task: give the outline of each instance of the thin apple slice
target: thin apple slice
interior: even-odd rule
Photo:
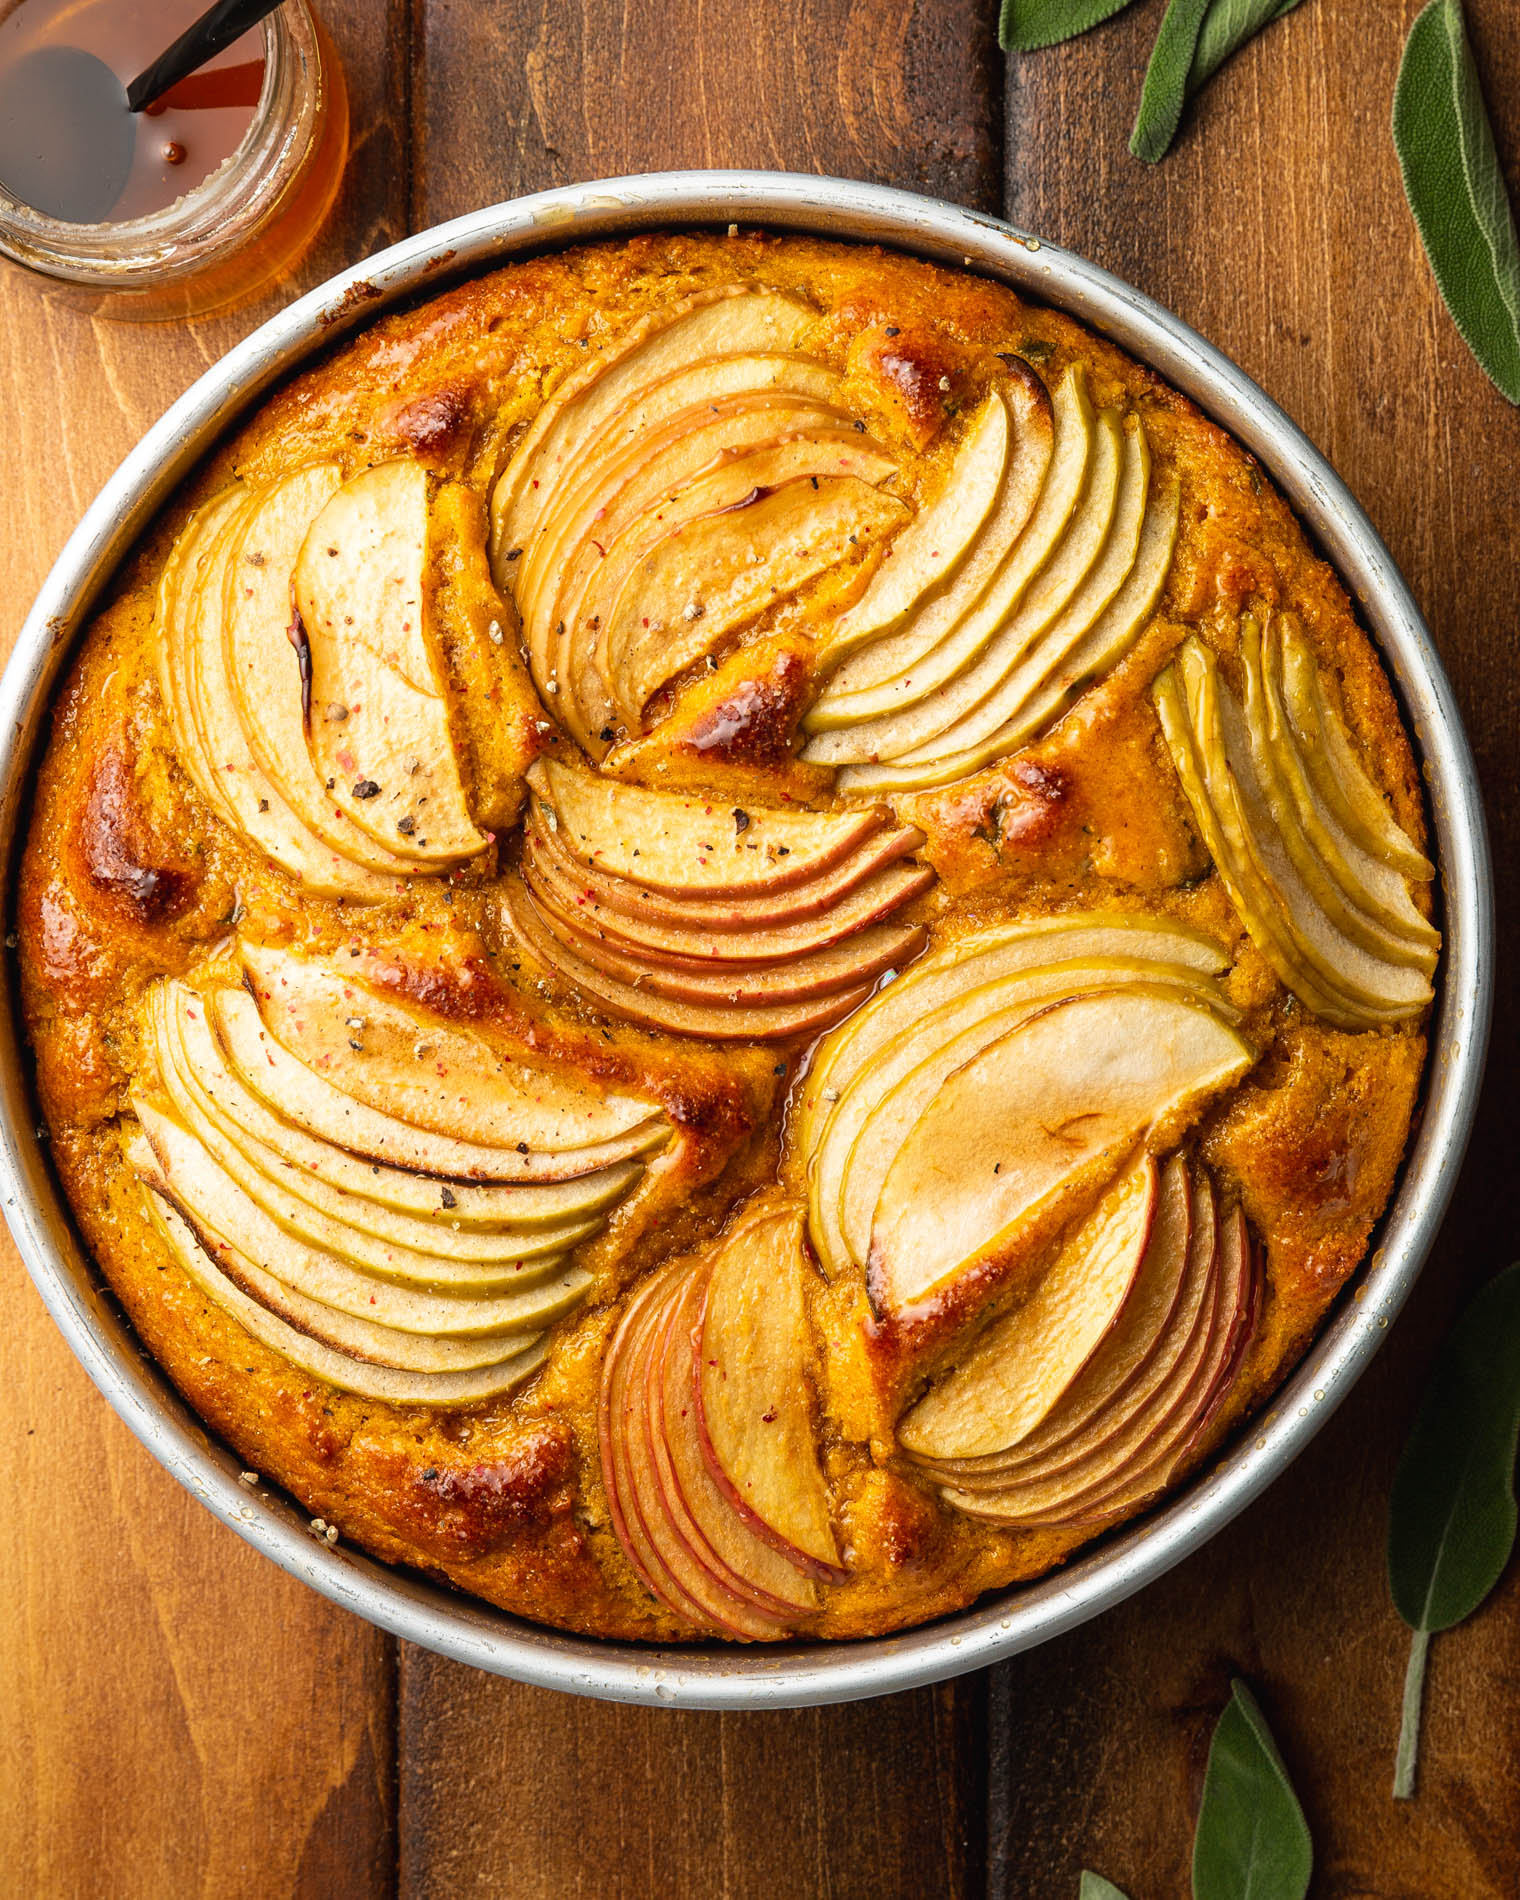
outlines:
[[[772,1040],[810,1033],[832,1025],[865,1000],[872,986],[867,982],[812,1001],[768,1007],[704,1006],[664,997],[608,975],[577,954],[552,931],[526,888],[504,879],[500,893],[504,917],[515,938],[547,969],[556,972],[615,1014],[641,1024],[707,1040]]]
[[[899,531],[909,517],[902,501],[877,491],[864,476],[850,473],[796,477],[768,491],[758,487],[742,503],[699,520],[659,541],[633,568],[603,630],[612,698],[629,730],[641,730],[643,707],[663,686],[773,605],[832,568],[865,558],[877,542]],[[869,461],[840,437],[833,460],[843,469]]]
[[[581,1303],[591,1277],[578,1269],[564,1270],[517,1293],[477,1298],[421,1291],[349,1265],[335,1254],[297,1241],[265,1214],[178,1119],[139,1095],[131,1103],[158,1161],[163,1190],[198,1231],[261,1264],[259,1270],[295,1294],[375,1327],[421,1338],[441,1348],[452,1341],[476,1341],[542,1329]],[[438,1371],[454,1367],[413,1361],[409,1369]],[[249,1290],[270,1305],[261,1284]],[[272,1308],[296,1325],[291,1309]]]
[[[647,1153],[669,1141],[669,1125],[657,1115],[624,1135],[578,1148],[556,1151],[499,1147],[437,1134],[360,1103],[291,1054],[265,1028],[253,998],[243,989],[222,989],[207,998],[214,1027],[236,1076],[270,1109],[309,1133],[373,1162],[451,1182],[562,1182]]]
[[[695,924],[687,928],[630,915],[607,904],[585,877],[573,877],[530,851],[522,863],[525,880],[546,914],[553,912],[631,953],[724,963],[764,963],[798,957],[823,949],[884,918],[934,884],[934,873],[929,866],[898,861],[848,891],[840,902],[813,915],[773,929],[711,930]]]
[[[250,498],[246,485],[235,481],[195,513],[175,542],[161,574],[155,611],[159,684],[182,766],[203,798],[217,815],[230,822],[225,797],[219,786],[196,719],[188,671],[190,660],[190,617],[199,599],[199,577],[203,557],[233,521],[240,517]]]
[[[227,1277],[186,1222],[170,1204],[145,1185],[144,1196],[151,1217],[180,1267],[211,1303],[228,1313],[255,1340],[318,1380],[339,1390],[399,1407],[453,1408],[478,1404],[506,1394],[529,1378],[545,1359],[548,1347],[542,1339],[499,1361],[475,1370],[437,1373],[409,1372],[369,1363],[323,1345],[266,1310]]]
[[[621,1163],[568,1181],[485,1186],[449,1182],[365,1160],[310,1134],[270,1110],[234,1073],[211,1026],[211,1015],[201,995],[175,983],[170,993],[172,1044],[169,1054],[176,1071],[229,1128],[239,1128],[249,1143],[287,1170],[292,1184],[323,1183],[352,1203],[361,1202],[451,1230],[502,1234],[527,1239],[546,1231],[563,1233],[576,1223],[601,1215],[634,1187],[644,1170],[638,1162]]]
[[[336,805],[354,825],[396,856],[429,867],[446,867],[476,857],[491,842],[471,818],[449,730],[447,701],[424,628],[428,613],[429,475],[421,464],[400,457],[373,467],[343,483],[313,521],[294,565],[295,606],[309,646],[311,691],[307,736],[313,765]]]
[[[803,756],[819,764],[846,764],[911,755],[978,710],[1037,638],[1078,593],[1110,537],[1123,467],[1123,438],[1117,411],[1093,419],[1083,411],[1084,437],[1075,418],[1066,428],[1087,451],[1079,467],[1074,449],[1063,458],[1059,444],[1052,477],[1027,531],[983,597],[935,648],[892,677],[869,688],[851,702],[851,724],[811,741]]]
[[[500,584],[507,585],[512,550],[525,550],[549,503],[598,430],[652,386],[685,369],[723,356],[792,351],[817,315],[809,307],[779,293],[726,286],[652,312],[628,327],[612,344],[565,379],[535,416],[491,496],[492,556]]]
[[[327,794],[308,753],[300,667],[292,636],[291,576],[310,525],[342,483],[341,468],[331,461],[304,466],[264,488],[242,515],[227,544],[223,622],[227,667],[239,716],[254,760],[304,826],[338,853],[361,866],[396,878],[414,868],[407,861],[382,847],[351,823]]]
[[[1092,992],[1053,1003],[972,1058],[948,1080],[928,1109],[899,1131],[900,1149],[882,1187],[871,1230],[869,1274],[880,1305],[897,1311],[914,1304],[971,1264],[997,1251],[1043,1202],[1067,1185],[1117,1166],[1124,1153],[1154,1127],[1197,1113],[1210,1096],[1239,1079],[1257,1059],[1249,1044],[1200,998],[1137,985],[1107,993]]]
[[[1117,1325],[1138,1280],[1158,1215],[1158,1169],[1152,1157],[1144,1154],[1065,1241],[1024,1302],[989,1327],[951,1372],[935,1384],[898,1426],[898,1443],[918,1460],[977,1458],[1016,1446],[1047,1421]],[[1167,1219],[1179,1205],[1185,1222],[1188,1206],[1185,1180],[1168,1198]]]
[[[1048,518],[1061,504],[1045,498],[1051,489],[1074,504],[1082,473],[1071,474],[1072,460],[1085,465],[1090,408],[1085,426],[1067,427],[1072,411],[1083,411],[1082,384],[1062,382],[1055,409],[1042,381],[1022,365],[999,392],[1010,413],[1010,446],[1004,475],[993,509],[949,584],[918,605],[897,627],[866,635],[855,625],[836,624],[825,650],[826,662],[837,667],[807,719],[808,730],[821,733],[854,717],[853,696],[899,674],[937,647],[977,604],[1007,560],[1033,529],[1032,518],[1042,501]],[[1066,445],[1059,466],[1052,460],[1058,433]]]
[[[667,891],[654,891],[640,881],[604,872],[567,849],[564,833],[550,826],[547,807],[538,806],[530,814],[524,828],[531,862],[554,870],[562,883],[567,879],[590,900],[629,919],[677,930],[695,929],[736,934],[793,927],[800,922],[815,919],[849,899],[864,884],[923,845],[924,834],[912,827],[878,829],[837,863],[798,884],[712,899],[685,898]],[[749,809],[735,807],[725,814],[737,833],[748,833],[754,817]]]
[[[989,394],[969,422],[948,467],[940,491],[899,536],[860,599],[834,622],[826,637],[825,656],[831,660],[894,631],[905,618],[952,579],[987,522],[1003,488],[1010,452],[1009,406],[995,389]]]
[[[679,1295],[671,1302],[660,1346],[651,1370],[658,1383],[652,1403],[658,1407],[666,1456],[661,1468],[661,1485],[677,1493],[688,1515],[702,1559],[727,1586],[746,1597],[757,1608],[785,1621],[808,1615],[818,1608],[817,1584],[771,1544],[751,1530],[713,1478],[703,1453],[694,1398],[694,1333],[699,1325],[705,1278],[701,1272],[686,1274]]]
[[[1380,792],[1359,761],[1344,724],[1330,706],[1302,632],[1288,616],[1279,614],[1274,621],[1275,642],[1269,648],[1269,663],[1275,650],[1280,696],[1286,706],[1291,729],[1306,768],[1322,799],[1364,851],[1418,882],[1433,879],[1435,867],[1394,820]]]
[[[608,874],[654,890],[705,900],[767,894],[797,885],[836,866],[886,822],[882,812],[814,813],[802,810],[749,810],[749,822],[741,831],[729,813],[696,796],[655,791],[607,779],[551,759],[534,765],[529,780],[557,819],[557,834],[579,860]]]
[[[243,941],[237,946],[267,1030],[293,1055],[324,1075],[353,1100],[437,1134],[490,1146],[556,1153],[614,1140],[646,1125],[654,1109],[652,1103],[632,1096],[598,1092],[523,1059],[507,1060],[480,1036],[412,1011],[326,962]]]
[[[742,1224],[713,1258],[703,1297],[692,1385],[704,1455],[714,1479],[750,1527],[790,1559],[827,1582],[844,1576],[832,1524],[828,1486],[819,1465],[807,1368],[812,1352],[804,1277],[809,1271],[803,1251],[801,1208],[783,1208],[764,1220]]]

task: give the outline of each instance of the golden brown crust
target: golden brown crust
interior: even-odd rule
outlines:
[[[570,753],[530,686],[513,614],[486,571],[482,500],[522,427],[564,374],[640,314],[707,286],[746,282],[799,292],[822,312],[818,349],[844,373],[851,401],[904,456],[906,495],[932,484],[957,416],[996,379],[1085,365],[1094,399],[1142,416],[1156,466],[1181,484],[1180,540],[1158,612],[1122,664],[1035,744],[959,783],[895,800],[941,882],[905,914],[941,941],[946,927],[1123,902],[1208,932],[1231,954],[1227,988],[1264,1060],[1199,1128],[1197,1147],[1268,1245],[1267,1303],[1243,1372],[1194,1459],[1207,1455],[1283,1377],[1355,1267],[1390,1196],[1419,1094],[1426,1040],[1419,1021],[1357,1035],[1326,1028],[1295,1003],[1250,941],[1205,853],[1168,760],[1147,688],[1186,635],[1200,634],[1236,683],[1241,609],[1291,609],[1305,628],[1333,700],[1407,833],[1425,837],[1417,767],[1384,672],[1337,581],[1250,456],[1151,372],[1061,314],[1024,304],[1005,288],[882,252],[795,239],[660,234],[519,263],[381,322],[273,395],[168,507],[88,632],[57,702],[22,869],[19,924],[24,1002],[56,1164],[85,1237],[149,1348],[212,1428],[346,1536],[513,1610],[562,1627],[623,1638],[690,1635],[639,1583],[614,1536],[601,1477],[594,1413],[602,1355],[627,1291],[656,1264],[702,1247],[750,1192],[777,1179],[798,1188],[800,1159],[782,1144],[780,1109],[805,1052],[795,1044],[711,1047],[628,1027],[546,991],[505,941],[486,872],[421,883],[378,910],[314,900],[212,816],[178,765],[155,678],[151,605],[159,568],[191,509],[236,475],[255,482],[326,456],[350,473],[400,452],[427,462],[458,553],[433,580],[441,607],[454,734],[486,822],[512,863],[523,772],[540,752]],[[358,947],[367,979],[603,1083],[650,1093],[677,1127],[677,1144],[580,1258],[595,1280],[589,1304],[559,1327],[548,1366],[516,1395],[460,1414],[395,1409],[328,1390],[293,1369],[201,1296],[170,1260],[123,1157],[130,1080],[141,1064],[138,1002],[151,979],[202,965],[238,922],[267,942],[317,950]],[[821,1446],[850,1580],[828,1594],[819,1635],[875,1634],[960,1607],[985,1589],[1041,1573],[1082,1541],[1083,1531],[1010,1531],[956,1516],[894,1451],[894,1409],[922,1367],[867,1311],[863,1285],[848,1278],[816,1288],[813,1317],[822,1356]],[[681,694],[651,735],[613,749],[607,771],[646,782],[827,806],[830,775],[796,760],[798,724],[819,680],[805,607],[774,614]]]

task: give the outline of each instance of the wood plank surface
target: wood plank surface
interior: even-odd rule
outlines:
[[[224,1900],[280,1895],[306,1900],[379,1900],[394,1889],[394,1644],[286,1577],[217,1522],[170,1479],[109,1412],[51,1324],[6,1235],[0,1245],[5,1322],[0,1338],[0,1603],[0,1892],[24,1900]],[[9,574],[5,650],[56,552],[106,476],[163,408],[236,340],[290,296],[288,285],[233,313],[188,326],[96,322],[29,273],[0,266],[0,407],[7,419],[6,455],[0,469],[0,528]],[[323,11],[341,46],[354,98],[358,153],[332,223],[300,270],[309,284],[403,230],[406,123],[400,108],[407,12],[368,0],[329,1]]]

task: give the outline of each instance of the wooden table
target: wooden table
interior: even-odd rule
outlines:
[[[1381,1551],[1388,1479],[1435,1343],[1466,1288],[1507,1261],[1520,1217],[1518,1012],[1501,987],[1485,1111],[1445,1235],[1387,1350],[1310,1452],[1243,1520],[1138,1600],[1045,1649],[939,1689],[835,1710],[754,1716],[623,1710],[516,1687],[392,1642],[290,1582],[181,1493],[115,1421],[60,1342],[8,1245],[0,1349],[0,1890],[21,1900],[184,1900],[185,1896],[557,1900],[572,1896],[1074,1900],[1079,1867],[1101,1868],[1139,1900],[1181,1896],[1207,1737],[1233,1671],[1257,1685],[1301,1790],[1319,1848],[1318,1894],[1340,1900],[1514,1900],[1520,1840],[1520,1573],[1433,1655],[1421,1798],[1399,1807],[1388,1797],[1405,1638],[1388,1602]],[[552,183],[655,167],[736,164],[828,172],[918,188],[1009,217],[1116,270],[1209,334],[1287,407],[1358,492],[1415,587],[1457,684],[1484,782],[1498,865],[1501,943],[1520,928],[1520,746],[1516,539],[1520,420],[1477,372],[1440,307],[1403,202],[1386,124],[1399,47],[1419,0],[1311,0],[1260,40],[1215,83],[1171,159],[1151,171],[1124,148],[1159,0],[1066,48],[1003,66],[986,0],[325,0],[354,91],[358,144],[336,220],[301,273],[303,286],[415,227]],[[75,519],[111,467],[177,392],[280,300],[188,329],[92,324],[9,269],[0,278],[0,408],[8,422],[1,476],[12,629]],[[1520,184],[1520,53],[1513,0],[1468,0],[1502,148]]]

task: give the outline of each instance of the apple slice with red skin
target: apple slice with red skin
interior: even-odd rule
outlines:
[[[975,1459],[1016,1447],[1048,1419],[1118,1324],[1149,1251],[1158,1213],[1158,1169],[1152,1157],[1143,1154],[1065,1241],[1025,1301],[986,1330],[967,1354],[898,1424],[897,1439],[910,1456],[938,1467],[946,1459]],[[1168,1195],[1165,1218],[1175,1219],[1178,1201],[1186,1223],[1187,1198],[1185,1180]]]
[[[578,857],[548,823],[541,809],[535,807],[524,829],[530,857],[571,882],[577,896],[585,894],[607,909],[657,926],[738,934],[789,927],[833,909],[865,882],[921,847],[925,834],[911,827],[877,829],[835,864],[796,885],[711,899],[683,898],[670,892],[652,890],[638,878],[615,875]],[[733,809],[724,814],[740,836],[750,830],[754,816],[746,809],[742,828]]]
[[[844,1575],[831,1522],[829,1491],[818,1461],[806,1367],[813,1351],[803,1281],[809,1269],[802,1247],[802,1208],[785,1207],[767,1218],[744,1224],[714,1256],[708,1273],[694,1343],[693,1393],[704,1456],[718,1485],[751,1529],[820,1581],[841,1581]]]
[[[615,1013],[631,1021],[703,1039],[771,1040],[813,1032],[833,1025],[866,998],[872,985],[865,983],[812,1002],[766,1008],[727,1005],[704,1007],[653,994],[609,976],[570,949],[551,929],[525,886],[514,879],[502,880],[499,899],[506,924],[519,943],[549,971],[556,972]]]

